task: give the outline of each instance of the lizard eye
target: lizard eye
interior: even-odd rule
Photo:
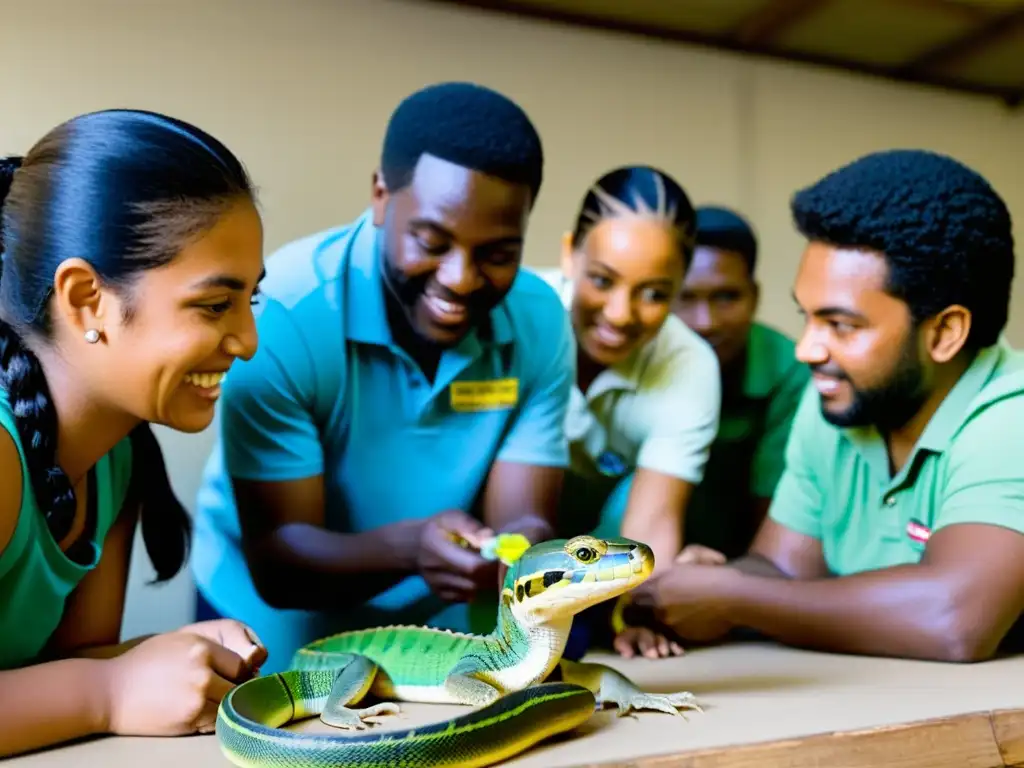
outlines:
[[[593,559],[596,555],[596,553],[592,548],[582,547],[577,549],[574,556],[580,561],[586,563]]]

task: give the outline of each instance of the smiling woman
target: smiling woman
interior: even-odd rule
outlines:
[[[189,542],[188,517],[172,491],[150,421],[186,432],[199,432],[211,423],[221,379],[234,359],[252,357],[257,342],[250,303],[262,273],[262,228],[249,180],[240,162],[219,141],[191,125],[151,112],[114,110],[81,115],[51,130],[24,156],[0,162],[0,636],[0,704],[0,756],[99,732],[154,734],[186,733],[211,727],[219,695],[246,671],[241,655],[255,648],[243,626],[222,622],[118,646],[132,539],[137,520],[159,581],[172,577],[183,566]]]
[[[566,536],[592,532],[599,536],[623,535],[649,544],[656,555],[656,573],[666,568],[680,551],[685,511],[693,488],[699,483],[718,424],[721,397],[717,359],[711,347],[670,312],[693,254],[695,239],[695,212],[684,189],[665,172],[645,165],[611,170],[595,182],[584,196],[574,229],[564,235],[560,271],[545,274],[560,293],[571,316],[577,342],[577,380],[567,425],[573,461],[563,496],[560,534]],[[626,631],[614,643],[621,653],[669,653],[674,649],[648,632]]]

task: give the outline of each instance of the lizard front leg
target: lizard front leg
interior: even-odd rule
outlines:
[[[482,668],[478,661],[470,657],[462,659],[451,668],[444,682],[444,688],[454,702],[471,706],[481,707],[491,704],[502,695],[504,691],[481,676]]]
[[[378,670],[377,665],[367,657],[353,654],[340,670],[335,678],[320,718],[323,723],[336,728],[361,730],[367,727],[365,720],[385,714],[399,714],[400,708],[395,702],[382,702],[365,708],[353,709],[349,705],[358,704],[370,690]]]
[[[641,690],[628,678],[613,668],[603,664],[576,662],[563,658],[559,663],[562,680],[585,687],[593,692],[600,707],[610,704],[617,706],[617,714],[620,718],[634,711],[656,710],[686,718],[678,709],[685,708],[702,711],[694,695],[689,692],[680,692],[667,694],[650,694]]]
[[[476,677],[466,674],[453,673],[448,676],[444,683],[444,687],[455,702],[462,704],[479,707],[491,704],[501,696],[501,691],[489,683]]]

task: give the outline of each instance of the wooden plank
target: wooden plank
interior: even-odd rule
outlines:
[[[636,36],[709,48],[774,60],[820,67],[873,77],[899,83],[920,85],[953,92],[997,97],[1011,107],[1017,107],[1024,97],[1024,89],[962,81],[944,75],[876,65],[848,57],[839,57],[776,49],[769,45],[749,45],[724,35],[709,35],[690,30],[674,29],[631,21],[627,18],[607,18],[576,11],[516,4],[513,0],[418,0],[424,2],[468,8],[483,12],[540,20],[550,23]]]
[[[1005,763],[995,736],[993,714],[977,713],[857,731],[837,732],[781,741],[697,751],[638,759],[626,762],[592,763],[584,768],[819,768],[826,766],[837,768],[1004,768]],[[1024,710],[1002,717],[1008,745],[1020,751],[1011,753],[1024,758]]]
[[[972,24],[983,23],[994,13],[988,6],[977,4],[965,3],[960,0],[893,0],[900,5],[921,10],[935,14],[944,14],[957,17],[962,21]]]
[[[758,45],[770,43],[787,29],[821,9],[829,0],[773,0],[753,13],[745,19],[731,32],[730,37],[743,45]]]
[[[980,53],[987,47],[1014,33],[1020,25],[1024,23],[1024,7],[1018,5],[1003,13],[993,16],[964,35],[925,52],[911,61],[897,68],[898,73],[910,75],[923,72],[936,70],[953,65]]]
[[[1024,768],[1024,710],[1000,710],[992,713],[992,725],[995,738],[1000,749],[1004,765],[1016,768]]]

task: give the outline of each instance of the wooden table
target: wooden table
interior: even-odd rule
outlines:
[[[747,644],[695,650],[678,659],[657,661],[623,660],[608,656],[591,657],[615,665],[647,691],[691,690],[705,705],[705,713],[688,713],[686,720],[655,712],[619,719],[610,711],[600,712],[575,735],[542,745],[505,764],[517,768],[560,768],[564,766],[594,766],[642,768],[805,768],[990,768],[1024,765],[1024,656],[969,666],[809,653],[766,644]],[[212,736],[165,739],[105,738],[6,761],[9,768],[231,768]],[[403,705],[404,713],[379,728],[394,728],[438,720],[461,710],[448,705]],[[330,730],[314,719],[298,728]]]

